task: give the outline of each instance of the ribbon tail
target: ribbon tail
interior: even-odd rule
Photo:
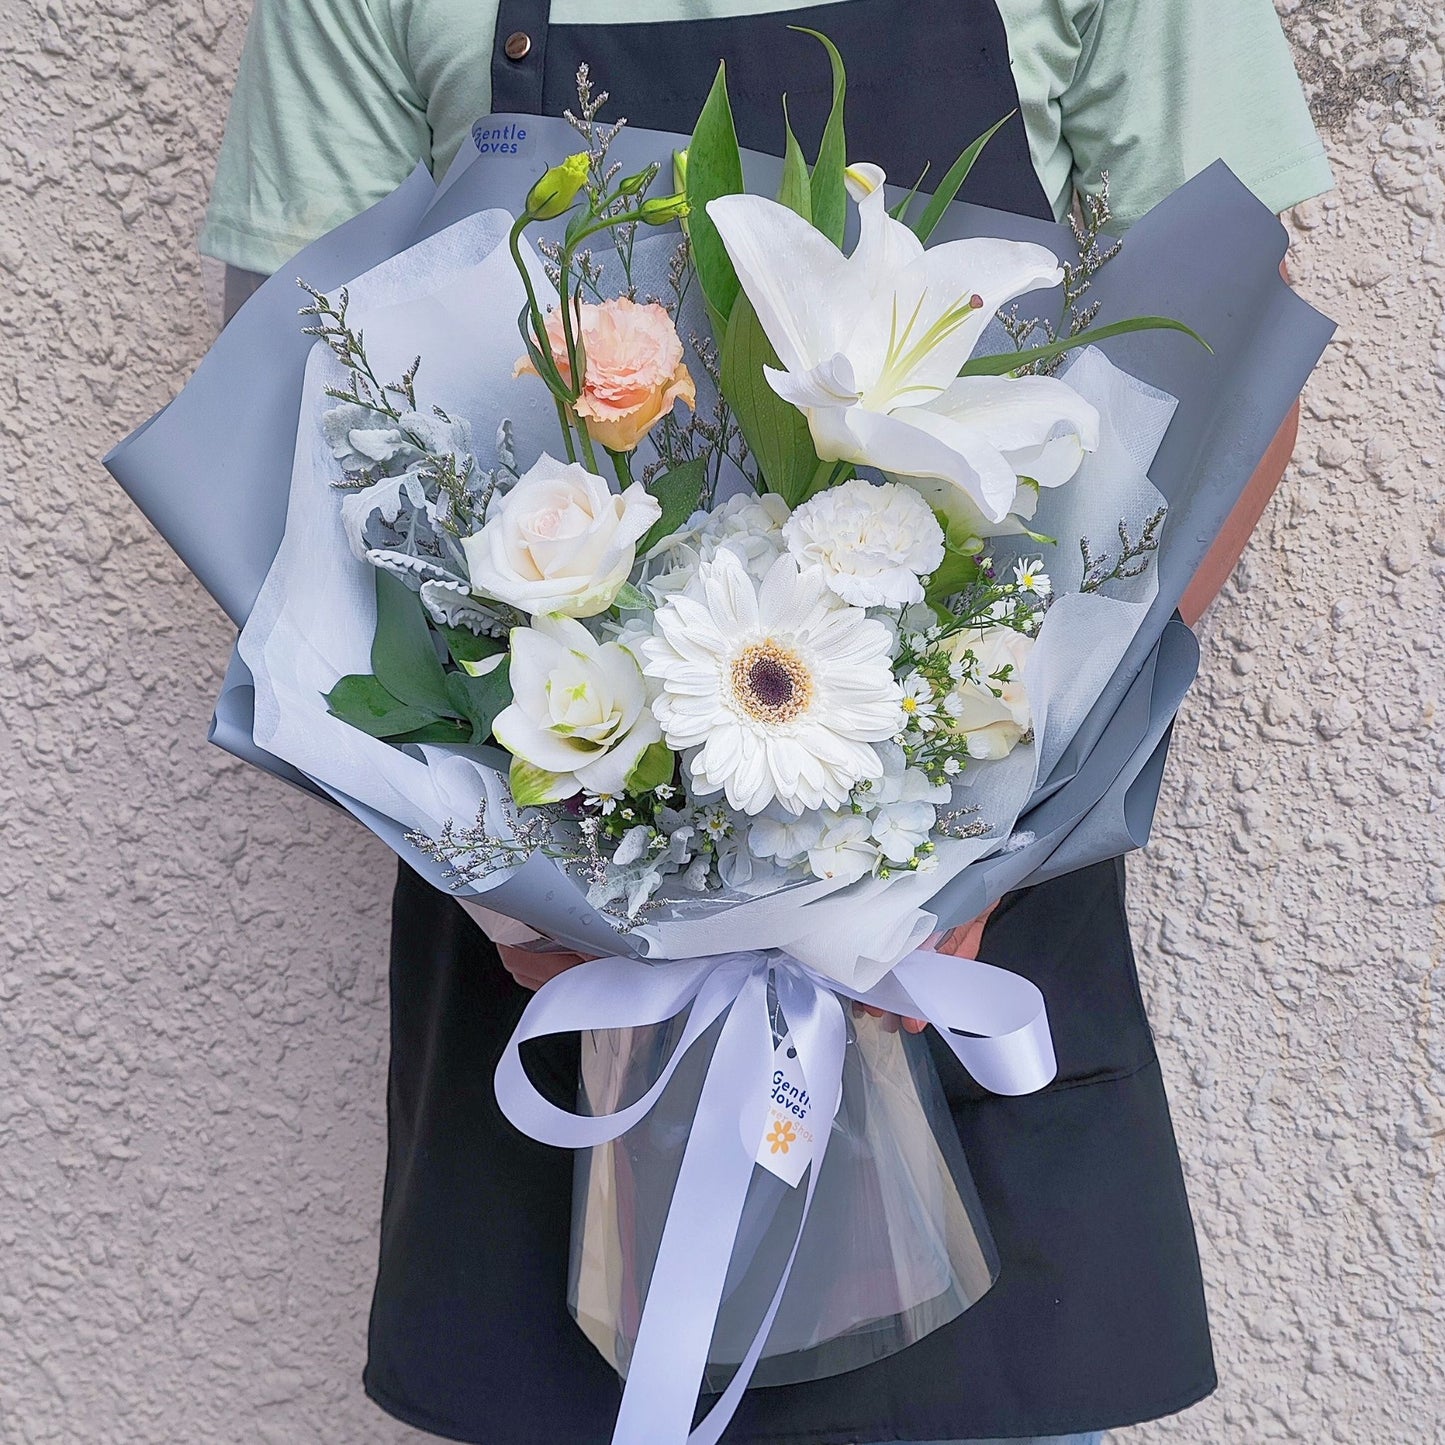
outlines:
[[[978,961],[920,950],[904,958],[894,969],[894,979],[917,1006],[915,1012],[933,1025],[978,1083],[993,1093],[1012,1097],[1034,1092],[1050,1083],[1058,1071],[1043,994],[1032,982],[1010,971]]]
[[[781,1003],[810,1093],[820,1104],[831,1097],[831,1090],[837,1089],[837,1099],[831,1108],[821,1108],[820,1142],[810,1165],[804,1199],[795,1237],[772,1298],[752,1343],[729,1384],[689,1438],[688,1445],[717,1445],[746,1391],[777,1316],[808,1221],[832,1131],[831,1122],[840,1104],[846,1032],[841,1009],[834,994],[814,987],[809,1000],[797,979],[780,972],[778,976]]]
[[[698,1103],[649,1286],[612,1445],[651,1445],[688,1439],[739,1225],[755,1162],[756,1149],[765,1129],[773,1044],[764,976],[755,973],[743,986],[723,1025]],[[744,1081],[741,1105],[738,1081]]]

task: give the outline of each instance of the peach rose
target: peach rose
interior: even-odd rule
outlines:
[[[679,399],[691,408],[695,406],[695,385],[683,360],[683,347],[669,313],[658,303],[639,304],[622,297],[599,304],[583,303],[578,308],[586,368],[582,390],[574,408],[595,442],[615,452],[631,451]],[[553,308],[545,322],[552,355],[564,379],[571,381],[561,309]],[[516,364],[515,375],[537,374],[529,357]]]

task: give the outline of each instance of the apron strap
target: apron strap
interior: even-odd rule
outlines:
[[[491,72],[492,86],[491,111],[499,113],[541,114],[546,52],[550,17],[550,0],[500,0]]]

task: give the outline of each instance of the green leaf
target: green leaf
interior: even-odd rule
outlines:
[[[904,220],[912,206],[921,188],[930,168],[929,164],[925,163],[924,169],[919,178],[907,195],[899,202],[889,209],[888,213],[892,219],[900,221]]]
[[[349,675],[341,678],[326,696],[329,713],[372,737],[389,739],[425,726],[436,720],[436,715],[429,710],[413,707],[401,701],[383,687],[376,677],[369,675]]]
[[[470,735],[466,740],[472,743],[484,743],[490,735],[495,718],[512,701],[512,690],[509,678],[509,664],[505,661],[482,676],[473,676],[463,671],[448,674],[446,679],[448,691],[454,707],[470,725]]]
[[[459,665],[468,662],[480,662],[506,650],[506,644],[502,639],[487,635],[479,635],[466,628],[453,627],[442,624],[434,624],[446,643],[451,656]]]
[[[813,220],[809,172],[804,155],[790,124],[785,94],[783,101],[785,136],[785,153],[778,201],[808,221]]]
[[[530,764],[514,756],[510,764],[509,783],[513,800],[518,807],[529,807],[562,801],[580,791],[574,775],[553,773]]]
[[[805,417],[799,409],[784,401],[769,386],[763,372],[763,366],[781,367],[745,294],[738,297],[724,336],[721,378],[722,388],[760,470],[763,489],[779,493],[790,506],[796,506],[804,499],[818,463]]]
[[[1105,340],[1115,336],[1152,329],[1174,330],[1186,334],[1212,353],[1212,349],[1205,340],[1184,323],[1164,317],[1142,316],[1087,329],[1075,336],[1061,339],[1050,344],[1021,350],[971,358],[960,371],[961,376],[1000,376],[1007,375],[1028,364],[1051,359],[1072,349]]]
[[[445,677],[419,597],[390,573],[376,569],[377,624],[372,646],[372,669],[379,683],[400,701],[438,716],[452,713]]]
[[[919,240],[926,243],[957,195],[978,157],[990,139],[1015,113],[1010,112],[965,148],[948,172],[912,228]]]
[[[624,788],[631,793],[643,793],[673,781],[675,756],[664,742],[657,741],[647,747],[624,780]]]
[[[942,562],[932,575],[925,591],[926,602],[941,614],[943,600],[965,589],[978,578],[980,571],[977,559],[981,554],[977,547],[965,545],[982,541],[967,526],[951,520],[942,512],[935,508],[935,514],[945,534],[945,555]]]
[[[721,332],[738,295],[739,282],[720,236],[705,208],[708,202],[721,196],[742,193],[744,185],[741,157],[727,92],[725,64],[720,63],[715,80],[700,115],[688,150],[686,193],[690,207],[689,232],[694,266],[717,331]]]
[[[458,745],[475,741],[470,724],[447,718],[437,720],[413,731],[392,737],[387,740],[395,744],[414,743],[447,744]]]
[[[697,458],[653,479],[647,489],[660,504],[663,512],[659,518],[637,544],[637,556],[644,556],[654,545],[680,528],[697,508],[706,478],[706,458]]]
[[[797,26],[789,28],[816,38],[827,50],[832,69],[833,83],[832,106],[824,130],[811,178],[811,218],[816,228],[840,247],[843,243],[847,204],[847,195],[844,176],[847,163],[844,123],[844,107],[846,91],[846,73],[842,57],[831,39],[819,31]]]
[[[624,582],[617,592],[612,605],[620,613],[626,611],[653,611],[653,606],[646,594],[629,582]]]

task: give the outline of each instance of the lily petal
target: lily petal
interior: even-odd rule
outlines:
[[[843,354],[837,354],[804,372],[784,372],[765,365],[763,369],[769,385],[782,399],[802,409],[818,406],[844,406],[854,404],[859,397],[851,362]]]
[[[706,205],[760,324],[788,371],[803,372],[840,350],[836,326],[839,298],[847,294],[843,285],[848,263],[842,252],[808,222],[784,206],[760,196],[739,194],[716,198]]]
[[[948,417],[914,407],[890,414],[871,412],[855,406],[840,414],[855,443],[857,454],[884,471],[903,477],[933,477],[942,479],[966,494],[991,522],[1002,521],[1017,490],[1017,477],[1005,458],[981,433]]]
[[[1037,446],[1066,433],[1073,433],[1087,452],[1098,447],[1100,420],[1098,410],[1067,382],[1047,376],[1002,377],[972,376],[958,378],[928,408],[964,420],[985,433],[1002,452]]]

